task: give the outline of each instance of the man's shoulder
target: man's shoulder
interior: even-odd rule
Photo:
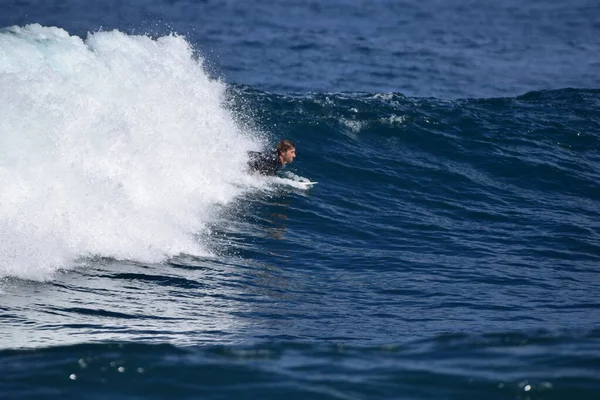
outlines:
[[[259,172],[263,174],[272,175],[281,167],[281,163],[277,156],[277,152],[261,152],[250,151],[248,152],[249,158],[248,164],[251,171],[255,171]]]

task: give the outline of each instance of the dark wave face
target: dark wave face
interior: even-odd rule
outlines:
[[[453,265],[446,272],[454,278],[464,274],[465,281],[481,279],[481,296],[490,296],[486,285],[500,282],[523,285],[548,283],[547,290],[564,289],[562,279],[575,280],[574,265],[591,267],[575,270],[585,273],[578,280],[588,281],[600,254],[597,229],[599,190],[599,120],[595,109],[599,103],[599,91],[564,90],[532,93],[516,98],[447,101],[407,98],[400,95],[357,94],[277,96],[251,91],[244,94],[261,112],[255,117],[278,136],[285,134],[299,138],[297,169],[323,184],[309,193],[315,196],[302,219],[303,236],[297,242],[319,242],[319,249],[331,251],[334,263],[350,270],[356,265],[346,258],[351,253],[373,271],[403,271],[430,276],[432,268],[437,279],[441,279],[439,267]],[[570,299],[576,302],[589,300],[572,293]],[[483,302],[493,304],[499,299],[489,298]],[[312,237],[317,226],[319,240]]]

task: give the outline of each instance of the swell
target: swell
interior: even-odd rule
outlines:
[[[584,263],[599,261],[598,211],[597,202],[600,198],[600,120],[595,112],[600,101],[600,91],[572,89],[529,93],[515,98],[477,99],[446,101],[429,98],[408,98],[400,94],[353,93],[278,95],[258,91],[248,87],[233,87],[234,108],[240,106],[274,137],[293,137],[298,143],[296,169],[323,184],[315,189],[323,201],[312,203],[305,213],[328,228],[328,232],[314,232],[313,240],[323,237],[333,246],[353,253],[348,243],[364,237],[365,243],[361,249],[397,250],[436,243],[436,251],[446,253],[466,252],[481,257],[504,254],[507,260],[513,256],[526,266],[548,257],[564,265],[571,257]]]

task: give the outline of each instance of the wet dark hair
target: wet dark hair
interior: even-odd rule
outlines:
[[[285,139],[280,141],[277,147],[277,152],[278,154],[282,154],[286,152],[291,149],[295,149],[295,145],[291,140]]]

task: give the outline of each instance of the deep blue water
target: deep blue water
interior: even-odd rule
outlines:
[[[575,0],[568,2],[553,0],[519,1],[377,0],[373,1],[361,0],[258,0],[251,3],[235,0],[141,0],[89,2],[78,0],[22,0],[2,3],[0,27],[32,23],[62,27],[72,34],[85,37],[88,32],[117,29],[124,32],[157,35],[173,32],[186,36],[209,61],[209,72],[232,82],[254,86],[272,92],[321,92],[362,91],[374,93],[399,92],[410,96],[446,98],[516,96],[531,91],[569,87],[597,89],[600,85],[600,4],[593,0]]]
[[[0,398],[132,398],[503,399],[600,399],[600,7],[593,1],[475,2],[425,1],[237,2],[154,1],[97,3],[20,1],[0,5],[0,67]],[[297,144],[297,159],[275,180],[246,174],[247,151],[272,146],[285,136]],[[295,182],[298,176],[320,182],[308,191]]]

